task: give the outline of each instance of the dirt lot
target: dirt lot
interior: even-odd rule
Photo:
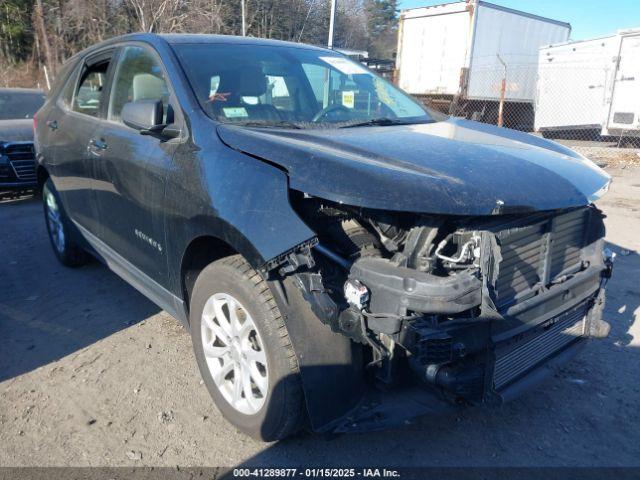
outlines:
[[[327,439],[307,434],[276,444],[262,444],[243,436],[221,418],[200,381],[189,338],[179,324],[98,263],[76,270],[66,270],[55,261],[46,237],[39,203],[30,199],[0,203],[0,466],[190,465],[195,466],[276,465],[311,465],[461,466],[640,466],[640,281],[640,169],[611,170],[615,178],[611,192],[600,204],[607,214],[609,246],[618,254],[615,276],[608,288],[606,318],[613,324],[610,338],[591,344],[581,356],[538,389],[498,410],[469,409],[446,417],[420,419],[402,429]]]

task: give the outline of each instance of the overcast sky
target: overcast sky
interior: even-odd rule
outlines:
[[[493,0],[492,3],[567,22],[572,25],[572,39],[577,40],[585,39],[612,34],[619,29],[640,27],[640,0]],[[440,0],[399,0],[399,8],[409,8],[446,3],[451,3]]]

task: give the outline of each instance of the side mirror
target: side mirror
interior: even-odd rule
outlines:
[[[123,106],[121,117],[124,124],[130,127],[140,131],[141,134],[148,134],[162,131],[166,125],[162,124],[163,114],[163,105],[161,101],[157,100],[140,100],[127,103]]]

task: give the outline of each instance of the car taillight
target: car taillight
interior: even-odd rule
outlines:
[[[38,119],[37,121],[37,112],[36,112],[33,117],[33,124],[34,136],[37,128]]]

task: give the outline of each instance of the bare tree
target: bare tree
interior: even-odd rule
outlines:
[[[186,10],[187,4],[186,0],[125,0],[129,4],[137,20],[140,31],[149,32],[173,32],[177,30],[188,14]]]
[[[41,0],[35,0],[34,10],[35,22],[38,33],[40,45],[42,46],[45,59],[45,63],[51,75],[55,73],[55,63],[52,56],[50,43],[48,37],[47,30],[45,26],[43,8]]]
[[[0,0],[0,71],[5,83],[35,84],[41,82],[39,62],[43,62],[54,73],[57,66],[70,56],[82,49],[116,35],[137,31],[165,33],[175,32],[194,33],[241,34],[240,0]],[[327,39],[330,0],[245,0],[247,16],[247,35],[324,45]],[[395,44],[394,11],[396,0],[339,0],[334,46],[383,52],[392,52]]]
[[[181,26],[181,31],[193,33],[212,33],[216,34],[227,33],[233,33],[230,25],[227,20],[230,15],[230,9],[227,2],[219,0],[191,0],[189,4],[189,14]]]

